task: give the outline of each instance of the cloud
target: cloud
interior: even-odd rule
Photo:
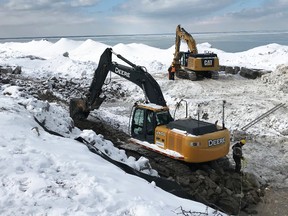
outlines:
[[[212,19],[216,25],[224,25],[234,31],[241,30],[288,30],[285,23],[288,18],[288,0],[278,0],[276,1],[267,1],[258,7],[247,8],[237,11],[228,12],[220,16],[215,17]]]
[[[231,18],[252,19],[250,18],[256,19],[268,17],[283,17],[283,18],[287,17],[288,5],[288,1],[286,0],[277,0],[277,1],[270,2],[272,1],[267,2],[261,7],[259,7],[244,9],[243,10],[231,13],[228,13]]]
[[[50,0],[52,1],[46,0],[37,1],[31,0],[10,0],[5,2],[2,8],[3,12],[4,10],[13,11],[23,11],[43,10],[49,10],[53,8],[62,7],[60,6],[65,5],[65,1]]]
[[[177,0],[173,1],[167,0],[128,0],[113,10],[117,11],[112,18],[120,25],[122,24],[127,31],[130,31],[124,26],[128,19],[128,23],[136,26],[129,26],[137,29],[136,24],[141,25],[141,30],[145,28],[147,31],[156,32],[173,32],[177,24],[182,24],[185,29],[195,32],[227,31],[248,30],[267,30],[276,29],[281,30],[285,24],[284,20],[288,18],[287,11],[287,0],[267,1],[264,0],[247,2],[246,0],[235,1],[229,0],[212,1],[206,0]],[[125,13],[125,19],[123,19],[123,13]],[[276,25],[272,24],[277,21]]]
[[[29,36],[72,35],[103,34],[123,34],[146,33],[174,33],[176,26],[180,23],[187,31],[194,32],[229,31],[246,30],[258,30],[287,29],[285,20],[288,20],[288,0],[259,0],[255,1],[239,0],[220,0],[216,1],[206,0],[95,0],[0,0],[0,37]]]
[[[50,9],[57,10],[66,10],[70,8],[77,7],[83,7],[96,5],[101,1],[99,0],[71,0],[73,1],[65,0],[60,1],[56,0],[8,0],[3,5],[3,9],[12,11],[23,10],[27,10],[25,11],[32,10],[52,10]]]
[[[207,16],[211,11],[216,10],[232,2],[229,0],[220,0],[216,1],[204,0],[173,0],[175,1],[167,0],[129,0],[122,4],[117,7],[117,10],[131,14],[140,14],[140,16],[159,16],[157,17],[166,16],[188,16],[192,17],[199,16]]]
[[[86,6],[84,7],[89,6],[97,5],[100,1],[101,0],[75,0],[71,2],[71,6],[75,7],[79,7],[79,6],[81,7]]]

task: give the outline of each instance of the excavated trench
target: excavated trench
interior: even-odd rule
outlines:
[[[267,185],[262,185],[254,175],[250,173],[244,173],[240,175],[234,172],[233,166],[229,163],[228,159],[219,160],[210,163],[198,164],[189,164],[174,160],[154,152],[149,151],[134,144],[130,144],[128,141],[129,136],[123,132],[116,129],[111,126],[97,120],[92,122],[87,120],[84,121],[74,120],[75,126],[81,129],[91,129],[98,134],[102,134],[106,139],[112,141],[116,147],[125,149],[127,155],[135,157],[136,159],[142,156],[148,158],[153,169],[157,170],[161,177],[175,182],[196,201],[198,201],[229,214],[239,215],[246,215],[257,214],[256,208],[258,204],[264,196],[264,189]],[[1,85],[6,84],[10,84],[22,87],[23,91],[41,100],[46,100],[50,102],[57,102],[68,106],[68,99],[81,95],[83,95],[84,90],[87,89],[84,84],[65,80],[60,80],[54,77],[49,80],[33,80],[22,77],[21,74],[13,74],[2,70],[0,74],[0,81]]]

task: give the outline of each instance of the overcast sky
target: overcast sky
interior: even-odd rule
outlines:
[[[189,32],[249,31],[252,30],[287,30],[288,12],[288,0],[0,0],[0,37],[47,36],[64,36],[75,35],[79,36],[88,35],[125,34],[156,33],[174,33],[177,25],[180,24]]]

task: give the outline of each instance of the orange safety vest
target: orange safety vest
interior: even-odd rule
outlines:
[[[176,71],[175,67],[172,67],[171,70],[172,73],[175,73]]]

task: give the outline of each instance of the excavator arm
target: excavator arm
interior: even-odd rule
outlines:
[[[82,99],[72,99],[70,102],[70,116],[73,118],[87,118],[91,110],[99,108],[106,97],[101,97],[102,89],[105,80],[107,76],[109,71],[113,72],[139,86],[143,91],[145,96],[146,102],[148,102],[162,106],[166,106],[166,102],[163,95],[159,85],[153,77],[148,73],[144,67],[135,65],[120,55],[115,53],[111,48],[107,48],[101,55],[97,69],[95,71],[93,79],[89,89],[89,92],[86,98]],[[119,64],[115,62],[112,62],[112,54],[116,55],[120,59],[127,63],[129,66]]]
[[[198,54],[198,52],[195,40],[194,39],[186,30],[179,25],[176,28],[175,46],[175,50],[173,62],[175,64],[179,64],[180,52],[180,48],[181,40],[183,40],[187,43],[189,50],[191,53],[192,54]]]
[[[186,41],[187,44],[189,49],[192,54],[198,54],[198,49],[197,51],[196,43],[193,37],[183,28],[179,25],[178,24],[176,31],[176,33],[180,38],[181,39],[185,41]]]

